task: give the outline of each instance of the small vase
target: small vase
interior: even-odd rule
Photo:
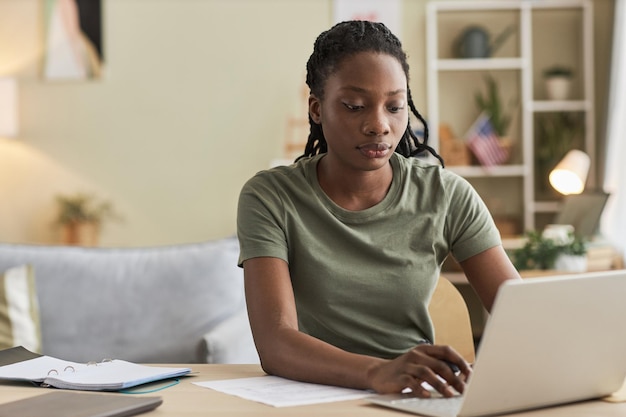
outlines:
[[[99,235],[99,224],[95,222],[74,222],[62,225],[60,232],[61,232],[60,239],[61,243],[65,245],[94,247],[98,245]]]
[[[559,76],[554,76],[545,79],[545,83],[546,93],[549,100],[566,100],[570,98],[571,83],[571,79],[569,77]]]
[[[587,269],[587,259],[585,255],[574,255],[562,254],[557,257],[555,264],[555,269],[559,271],[572,272],[585,272]]]

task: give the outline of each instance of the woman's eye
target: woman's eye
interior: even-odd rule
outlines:
[[[399,112],[404,109],[404,106],[391,106],[388,108],[390,112],[395,113]]]
[[[364,107],[360,105],[356,105],[348,103],[343,103],[344,105],[348,110],[355,111],[363,108]]]

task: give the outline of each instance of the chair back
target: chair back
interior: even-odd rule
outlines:
[[[467,306],[464,299],[458,290],[449,280],[440,275],[434,294],[429,305],[429,310],[435,331],[435,343],[451,346],[465,358],[469,363],[473,363],[475,359],[475,351],[474,342],[470,318]]]

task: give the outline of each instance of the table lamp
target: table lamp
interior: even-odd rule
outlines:
[[[17,118],[17,83],[14,78],[0,77],[0,137],[13,137],[17,135],[18,125]]]
[[[583,192],[589,169],[590,163],[590,158],[585,152],[578,150],[570,150],[549,174],[549,183],[560,193],[566,195],[575,194],[579,194]]]

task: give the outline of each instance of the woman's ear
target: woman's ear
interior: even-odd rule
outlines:
[[[309,115],[313,121],[317,124],[321,124],[321,102],[314,94],[310,94],[308,100]]]

